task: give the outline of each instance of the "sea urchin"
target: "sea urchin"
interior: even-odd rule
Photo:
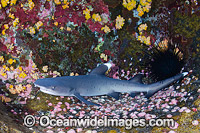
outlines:
[[[155,80],[158,81],[163,80],[176,75],[176,74],[180,73],[180,72],[183,67],[185,63],[185,61],[182,53],[179,49],[174,46],[170,46],[172,47],[169,47],[165,50],[158,49],[157,47],[154,47],[151,55],[151,59],[148,63],[148,67],[150,71],[150,77]]]

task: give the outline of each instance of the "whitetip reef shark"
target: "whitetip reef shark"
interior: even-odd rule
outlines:
[[[47,78],[39,79],[34,82],[35,86],[40,88],[40,92],[41,91],[45,93],[57,96],[74,96],[80,100],[81,101],[89,105],[94,105],[99,106],[101,105],[86,100],[83,96],[94,96],[107,95],[112,97],[118,100],[120,95],[120,93],[128,93],[133,97],[138,93],[143,92],[147,92],[146,97],[150,97],[155,93],[163,88],[164,88],[188,74],[188,72],[181,73],[165,80],[150,84],[143,84],[142,81],[142,74],[139,74],[133,77],[132,79],[128,80],[122,80],[110,78],[105,76],[106,71],[109,70],[112,65],[111,63],[106,63],[99,66],[93,70],[91,72],[89,75],[71,76],[64,76],[53,78]]]

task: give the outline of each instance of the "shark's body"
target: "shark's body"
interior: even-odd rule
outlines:
[[[38,79],[34,84],[39,87],[42,92],[53,95],[60,96],[75,96],[75,97],[89,105],[99,105],[88,101],[81,96],[91,96],[108,95],[114,97],[115,99],[119,99],[119,94],[122,93],[128,93],[132,96],[139,92],[147,92],[147,97],[149,97],[159,90],[167,86],[177,80],[186,75],[188,73],[179,74],[163,81],[158,82],[148,85],[142,83],[141,81],[142,75],[136,75],[134,79],[128,80],[123,80],[115,79],[107,77],[104,75],[107,70],[111,67],[111,64],[107,63],[105,64],[100,66],[94,69],[89,75],[71,76],[65,76],[61,77],[51,78]]]

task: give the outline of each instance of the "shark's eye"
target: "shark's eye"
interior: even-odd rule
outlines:
[[[52,86],[51,89],[54,90],[55,90],[55,86]]]

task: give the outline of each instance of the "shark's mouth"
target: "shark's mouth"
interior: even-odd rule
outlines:
[[[39,87],[41,92],[48,93],[49,93],[48,89],[47,89],[44,87]]]

